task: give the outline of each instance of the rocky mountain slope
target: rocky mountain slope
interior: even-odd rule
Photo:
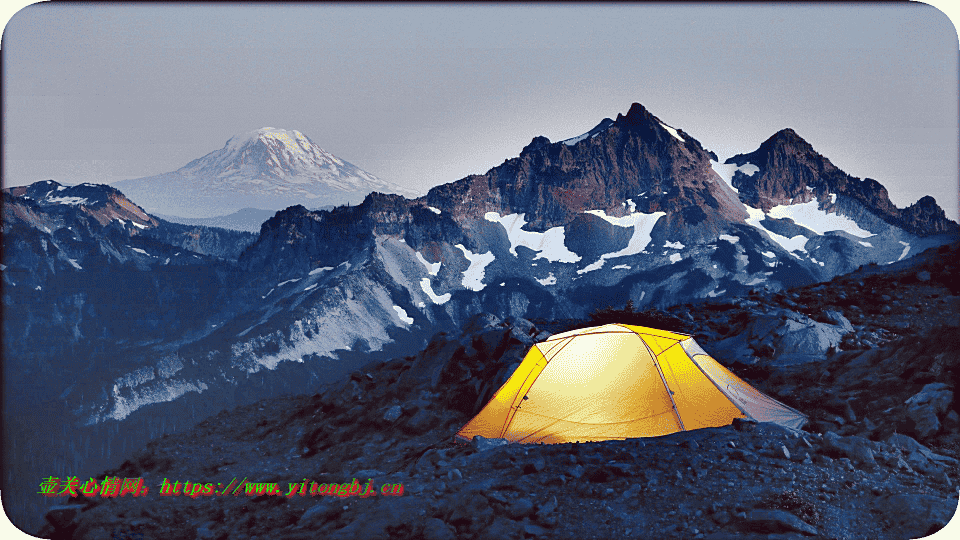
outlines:
[[[422,352],[365,368],[315,394],[271,399],[218,415],[186,432],[157,439],[118,467],[96,477],[142,478],[149,491],[143,497],[73,496],[49,512],[42,535],[53,538],[98,538],[113,534],[173,538],[367,538],[387,535],[398,538],[763,538],[898,539],[923,537],[940,529],[957,511],[960,426],[955,399],[960,368],[958,345],[960,244],[925,252],[889,268],[868,267],[825,283],[791,289],[775,296],[689,303],[667,310],[604,309],[587,321],[530,321],[478,314],[458,332],[437,334]],[[556,331],[613,319],[689,332],[709,352],[762,391],[810,415],[812,422],[799,431],[749,422],[646,439],[558,445],[509,445],[496,438],[457,444],[452,437],[510,374],[530,345]],[[160,496],[163,481],[201,482],[210,495]],[[356,478],[360,492],[371,484],[376,496],[324,495],[331,484],[350,484]],[[810,354],[801,362],[781,362],[779,351],[791,346]],[[222,495],[241,478],[259,484],[248,493]],[[262,483],[277,483],[278,494],[268,495]],[[750,354],[729,354],[732,342]],[[402,483],[402,495],[389,496]]]
[[[264,224],[258,239],[239,259],[240,267],[256,277],[252,285],[266,299],[253,326],[237,327],[241,354],[259,358],[262,365],[297,359],[310,350],[323,354],[359,343],[375,350],[389,339],[386,327],[408,332],[461,324],[482,310],[502,316],[558,318],[582,317],[598,306],[631,299],[637,307],[665,307],[689,300],[748,294],[751,290],[775,292],[788,287],[828,280],[868,263],[888,264],[956,238],[956,223],[934,218],[930,229],[892,217],[885,196],[870,201],[862,192],[873,181],[860,181],[837,170],[797,136],[775,136],[752,156],[765,169],[744,160],[723,166],[689,134],[665,124],[637,103],[624,115],[605,120],[581,137],[555,143],[538,136],[514,158],[487,172],[431,189],[426,196],[412,201],[396,195],[371,194],[359,205],[312,213],[301,206],[286,209]],[[794,170],[798,178],[786,194],[764,206],[746,194],[745,170],[766,179],[776,169],[780,178]],[[768,151],[803,164],[775,169],[784,157],[762,161],[756,157]],[[302,306],[304,318],[289,319],[279,301]],[[298,331],[284,338],[291,324],[309,328],[309,336]],[[238,362],[238,353],[222,351],[223,362]],[[735,186],[745,187],[741,202]]]
[[[201,218],[226,215],[244,208],[251,208],[276,211],[297,204],[307,204],[312,207],[333,204],[359,203],[371,191],[400,193],[413,197],[415,193],[383,180],[325,151],[298,131],[266,127],[230,138],[223,148],[191,162],[176,171],[150,177],[120,181],[114,185],[151,212],[189,218]]]
[[[36,475],[52,470],[83,470],[82,466],[108,462],[114,437],[119,452],[127,439],[117,436],[117,425],[103,431],[81,433],[78,426],[124,416],[146,404],[164,402],[203,390],[203,381],[175,356],[176,343],[188,342],[209,333],[223,315],[244,302],[243,290],[233,290],[240,280],[233,261],[254,238],[250,233],[172,224],[152,217],[111,186],[88,184],[69,187],[49,181],[3,190],[3,258],[2,262],[4,410],[10,412],[4,419],[5,486],[32,484]],[[4,489],[4,504],[19,523],[23,523],[24,509],[32,509],[38,522],[40,509],[26,490]],[[144,429],[139,445],[151,435]]]

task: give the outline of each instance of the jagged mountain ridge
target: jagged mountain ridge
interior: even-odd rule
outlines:
[[[188,218],[201,218],[229,214],[247,207],[278,211],[294,204],[307,203],[313,207],[334,204],[358,203],[371,191],[392,192],[415,196],[414,192],[383,180],[325,151],[299,131],[267,127],[232,137],[221,149],[194,160],[176,171],[155,176],[121,181],[115,185],[152,212]]]
[[[333,313],[350,304],[344,325],[381,318],[384,325],[408,328],[460,323],[482,309],[502,316],[579,317],[600,305],[632,301],[638,306],[668,306],[684,300],[741,294],[753,289],[772,291],[828,279],[870,263],[891,263],[950,240],[935,227],[921,236],[906,231],[889,214],[808,175],[821,191],[812,193],[803,179],[801,193],[764,210],[738,200],[737,186],[747,187],[742,178],[728,184],[716,173],[718,159],[687,133],[667,125],[636,103],[627,114],[605,120],[584,135],[556,143],[538,136],[515,157],[485,173],[433,188],[426,196],[411,201],[395,195],[372,194],[359,205],[319,213],[293,206],[264,223],[259,239],[238,260],[268,302],[324,305]],[[290,321],[274,326],[269,313],[280,308],[263,308],[256,329],[245,329],[245,354],[269,358],[267,365],[295,358],[303,348],[332,349],[313,336],[329,336],[337,318],[310,316],[312,330],[297,343],[273,337]],[[795,158],[821,164],[824,174],[844,175],[794,134]],[[326,287],[338,291],[342,298],[326,305],[333,297],[319,291]],[[749,162],[741,160],[736,174],[749,177]],[[368,292],[373,282],[382,293],[373,298]],[[367,344],[375,347],[386,335],[380,333]],[[347,331],[351,341],[364,337]],[[362,308],[351,302],[363,297]],[[846,176],[848,185],[860,181]]]
[[[705,150],[698,141],[681,130],[669,128],[640,104],[634,104],[626,115],[619,114],[615,122],[607,119],[583,136],[553,144],[544,137],[537,137],[514,158],[482,175],[476,175],[431,189],[426,196],[426,203],[465,218],[481,218],[488,210],[508,214],[524,212],[528,230],[542,232],[552,227],[568,223],[585,211],[600,210],[616,218],[630,213],[624,201],[630,199],[638,212],[651,213],[669,209],[665,222],[678,227],[693,226],[716,233],[716,220],[742,220],[746,215],[726,185],[714,181],[709,162],[716,155]]]
[[[814,198],[821,198],[830,192],[850,197],[863,204],[880,218],[918,236],[946,233],[956,234],[959,226],[947,218],[932,196],[926,196],[904,209],[897,208],[890,200],[886,188],[874,179],[868,178],[861,180],[846,174],[817,152],[791,128],[785,128],[764,141],[756,151],[746,154],[738,154],[724,161],[741,167],[749,163],[760,170],[753,175],[738,171],[733,175],[733,186],[738,189],[743,202],[766,212],[778,205],[808,202]]]

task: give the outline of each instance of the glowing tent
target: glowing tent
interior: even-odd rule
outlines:
[[[748,418],[798,429],[807,420],[803,414],[759,392],[714,360],[688,335],[632,325],[608,324],[556,334],[544,342],[533,345],[521,364],[478,414],[457,433],[458,438],[469,441],[476,435],[526,443],[556,443],[660,436],[684,430],[728,425],[736,418]]]

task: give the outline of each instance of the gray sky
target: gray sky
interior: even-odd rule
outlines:
[[[419,191],[489,169],[514,156],[537,134],[555,141],[575,136],[640,102],[665,122],[686,131],[723,159],[753,149],[776,131],[789,126],[849,175],[877,178],[901,208],[929,193],[956,221],[960,135],[957,34],[948,17],[924,4],[737,5],[595,4],[568,5],[250,5],[54,5],[35,4],[14,15],[3,34],[3,182],[6,187],[42,180],[107,183],[171,171],[224,145],[231,136],[266,126],[300,130],[324,149],[380,177]]]

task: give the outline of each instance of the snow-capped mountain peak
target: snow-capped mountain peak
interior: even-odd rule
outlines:
[[[223,148],[192,162],[179,170],[185,174],[210,178],[231,178],[230,186],[238,182],[263,185],[267,191],[271,191],[269,184],[278,187],[274,191],[285,191],[290,188],[284,183],[301,184],[321,183],[345,191],[361,190],[367,184],[373,189],[394,187],[371,174],[343,161],[322,149],[299,131],[266,127],[232,137]]]
[[[369,192],[396,193],[415,198],[418,194],[382,179],[324,150],[299,131],[267,127],[235,135],[223,147],[189,163],[176,171],[157,176],[120,182],[115,184],[150,211],[180,217],[204,217],[228,214],[245,207],[279,210],[299,204],[310,207],[360,202]]]
[[[234,158],[246,151],[250,152],[253,146],[259,143],[269,149],[275,158],[285,157],[287,162],[293,165],[307,166],[318,163],[327,164],[331,163],[337,166],[345,166],[343,161],[326,152],[297,130],[287,130],[269,127],[265,127],[257,130],[235,136],[228,140],[220,155],[226,158]],[[280,166],[280,162],[276,162],[276,166]]]

